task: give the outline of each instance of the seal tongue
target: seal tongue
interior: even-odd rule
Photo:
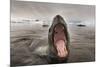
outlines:
[[[62,58],[67,56],[68,52],[67,52],[64,40],[60,40],[56,42],[56,46],[58,54],[58,56]]]

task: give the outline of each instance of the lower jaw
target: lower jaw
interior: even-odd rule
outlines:
[[[67,55],[63,57],[58,56],[58,60],[65,60],[66,57],[67,59]]]
[[[58,50],[60,50],[60,48],[59,49],[57,49],[57,47],[56,48],[57,49],[57,55],[58,55],[59,60],[64,60],[67,57],[68,52],[66,46],[65,46],[65,41],[64,40],[59,40],[59,41],[57,41],[58,43],[56,43],[56,46],[59,46],[60,45],[61,46],[61,45],[64,46],[64,47],[61,47],[61,52],[64,53],[64,56],[58,54]],[[64,52],[62,51],[62,48],[63,48],[64,51],[64,47],[66,48],[66,50]],[[59,44],[59,43],[61,43]]]

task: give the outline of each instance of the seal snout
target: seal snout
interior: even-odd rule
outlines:
[[[63,18],[59,15],[56,15],[56,18],[61,19],[59,18]]]

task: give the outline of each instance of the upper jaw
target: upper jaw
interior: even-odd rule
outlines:
[[[54,18],[53,23],[55,25],[59,23],[64,24],[65,21],[64,20],[60,15],[56,15]]]

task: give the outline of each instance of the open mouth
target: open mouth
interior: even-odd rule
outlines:
[[[68,56],[68,51],[66,47],[66,42],[67,42],[64,30],[64,26],[60,24],[57,24],[54,29],[54,45],[56,48],[58,57],[61,58],[66,58],[64,57]]]

